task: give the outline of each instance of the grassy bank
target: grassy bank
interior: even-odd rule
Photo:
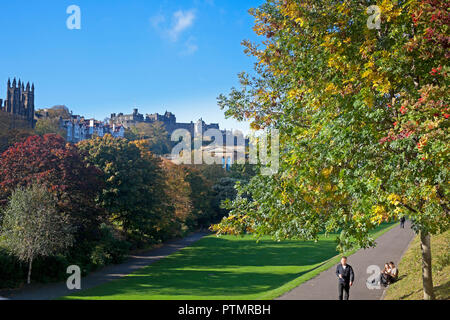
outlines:
[[[212,236],[204,238],[193,245],[134,273],[122,279],[110,282],[95,288],[81,292],[66,299],[83,299],[142,300],[212,300],[219,299],[230,300],[273,299],[322,272],[338,262],[335,239],[335,235],[321,236],[320,242],[304,241],[292,241],[276,242],[266,238],[258,243],[251,237],[236,237],[226,236],[219,238]],[[374,236],[379,236],[394,225],[384,225],[375,231]]]
[[[385,297],[386,300],[418,300],[423,299],[420,240],[417,236],[408,249],[399,265],[401,279],[396,283],[392,284],[387,290]],[[432,249],[433,279],[435,290],[436,298],[440,300],[450,300],[450,231],[447,231],[446,233],[432,237]]]

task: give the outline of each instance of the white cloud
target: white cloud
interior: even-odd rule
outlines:
[[[178,41],[183,33],[184,32],[193,26],[196,18],[196,13],[195,9],[187,10],[186,11],[180,10],[173,13],[170,23],[163,14],[159,14],[154,16],[150,18],[150,23],[153,28],[157,31],[164,40],[175,43]],[[193,54],[199,50],[194,37],[189,36],[183,44],[183,50],[179,53],[184,56]]]
[[[172,40],[176,41],[181,33],[192,26],[196,17],[195,12],[194,10],[185,11],[179,10],[174,13],[173,18],[173,25],[171,29],[170,29],[168,33]]]
[[[196,13],[194,9],[185,11],[179,10],[173,13],[170,26],[167,26],[166,22],[166,18],[163,14],[159,14],[149,19],[153,28],[159,32],[163,37],[173,42],[177,41],[182,33],[194,25],[194,22],[196,18]]]

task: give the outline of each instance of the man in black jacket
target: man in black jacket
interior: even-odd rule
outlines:
[[[345,290],[345,300],[349,300],[349,294],[350,288],[353,284],[354,280],[354,272],[351,266],[347,264],[347,257],[343,256],[341,260],[341,263],[337,266],[336,270],[336,274],[338,278],[338,284],[339,300],[343,300],[343,294]]]

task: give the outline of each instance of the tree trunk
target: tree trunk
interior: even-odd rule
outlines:
[[[33,259],[30,259],[29,266],[27,281],[27,284],[30,285],[31,283],[31,279],[32,265]]]
[[[435,300],[434,291],[432,277],[432,266],[431,243],[431,238],[429,233],[421,231],[420,233],[422,256],[422,276],[423,282],[424,300]]]

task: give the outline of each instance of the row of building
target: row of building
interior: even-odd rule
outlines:
[[[163,115],[157,114],[147,114],[144,118],[144,115],[139,113],[138,109],[134,109],[133,113],[126,115],[122,113],[118,114],[111,114],[111,118],[107,121],[100,121],[93,119],[87,119],[81,116],[72,115],[68,118],[60,118],[60,128],[66,132],[67,140],[74,143],[92,138],[94,136],[103,137],[106,133],[118,138],[124,138],[125,130],[131,128],[141,123],[145,123],[152,124],[158,122],[162,123],[169,136],[175,131],[179,129],[183,129],[188,131],[192,137],[211,129],[221,130],[219,124],[207,124],[201,119],[196,122],[184,123],[178,123],[174,114],[168,111]],[[225,130],[222,134],[226,135]]]
[[[134,109],[132,114],[128,114],[124,115],[123,113],[115,114],[111,114],[110,121],[118,125],[124,126],[125,128],[129,128],[135,126],[140,123],[147,123],[151,124],[157,122],[159,122],[163,124],[170,137],[173,132],[179,129],[183,129],[189,131],[193,138],[197,133],[204,132],[208,130],[213,129],[220,130],[220,127],[218,123],[206,124],[201,118],[197,122],[183,123],[177,122],[176,116],[173,113],[166,111],[164,115],[161,115],[157,113],[153,114],[148,114],[144,115],[140,113],[138,109]]]
[[[107,134],[109,134],[117,138],[123,138],[125,134],[125,128],[121,125],[112,124],[105,122],[100,121],[93,119],[86,119],[80,116],[72,116],[68,119],[60,119],[60,128],[66,132],[67,141],[73,143],[77,143],[84,140],[90,139],[95,136],[102,137]]]
[[[134,109],[132,114],[111,114],[109,121],[100,121],[93,119],[87,119],[81,116],[73,115],[67,111],[64,116],[59,119],[59,127],[66,133],[67,141],[74,143],[89,139],[95,136],[103,137],[104,135],[109,134],[117,138],[124,138],[126,130],[141,123],[145,123],[152,124],[158,122],[162,123],[170,137],[174,131],[181,129],[186,130],[194,137],[211,129],[220,131],[225,141],[234,135],[231,131],[221,131],[218,123],[206,124],[201,118],[196,122],[183,123],[177,122],[176,116],[172,113],[167,111],[162,115],[157,113],[144,115],[140,113],[138,109]],[[43,117],[50,117],[46,109],[35,112],[35,89],[34,84],[27,83],[14,79],[12,82],[8,79],[6,101],[0,100],[0,112],[5,112],[11,115],[13,119],[19,119],[25,122],[28,127],[34,128],[37,120]]]

